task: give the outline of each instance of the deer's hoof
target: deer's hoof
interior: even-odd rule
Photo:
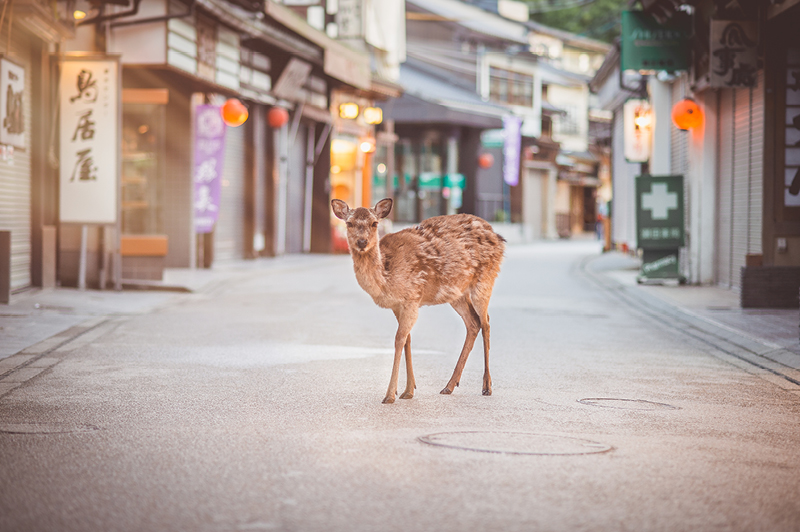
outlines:
[[[406,391],[399,397],[402,399],[411,399],[414,397],[414,393],[412,392]]]
[[[492,395],[492,391],[491,388],[486,388],[482,390],[482,395],[486,396],[490,396]]]
[[[383,400],[382,403],[385,404],[391,404],[395,402],[395,398],[390,396],[386,396]]]
[[[441,390],[440,394],[446,395],[450,395],[452,392],[452,390],[447,387],[446,387],[442,390]]]

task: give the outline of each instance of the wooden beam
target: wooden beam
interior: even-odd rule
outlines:
[[[135,104],[149,104],[166,105],[169,101],[169,90],[165,88],[161,89],[122,89],[122,103]]]

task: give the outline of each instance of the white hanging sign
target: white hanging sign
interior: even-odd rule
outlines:
[[[623,105],[623,112],[624,156],[627,161],[633,163],[640,163],[649,161],[651,149],[652,130],[651,123],[651,109],[648,101],[641,99],[630,99]]]
[[[25,148],[25,120],[24,111],[25,69],[3,57],[0,61],[0,144],[14,146],[20,148]]]
[[[60,93],[60,222],[65,223],[98,224],[115,224],[118,218],[120,130],[121,126],[120,113],[120,73],[118,57],[102,55],[98,56],[67,56],[62,58],[59,89]]]

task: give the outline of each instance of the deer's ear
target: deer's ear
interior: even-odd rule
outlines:
[[[374,210],[378,218],[382,219],[388,216],[391,211],[393,204],[393,199],[385,198],[377,203]]]
[[[344,201],[337,199],[333,199],[331,202],[332,209],[335,216],[340,219],[345,220],[349,214],[350,210],[346,203]]]

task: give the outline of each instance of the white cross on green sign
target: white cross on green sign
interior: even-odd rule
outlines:
[[[662,250],[676,250],[684,245],[684,219],[683,176],[640,176],[636,178],[637,236],[639,249]]]

